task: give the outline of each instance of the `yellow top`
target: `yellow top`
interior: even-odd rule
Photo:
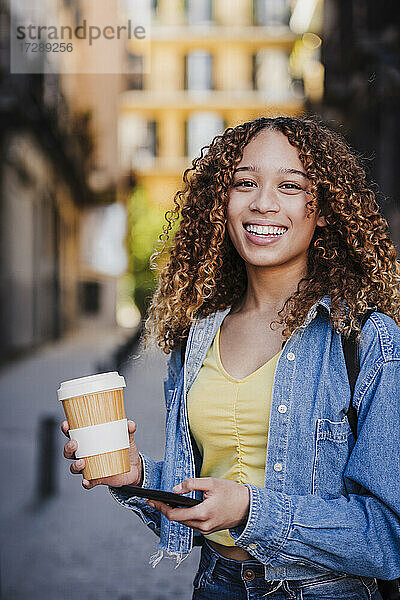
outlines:
[[[242,379],[237,379],[229,375],[222,365],[219,352],[219,344],[220,330],[218,330],[201,368],[188,394],[187,402],[189,426],[203,458],[200,476],[230,479],[241,484],[250,483],[260,487],[264,487],[266,453],[270,406],[275,367],[281,351],[254,372]],[[227,546],[235,546],[234,541],[227,529],[205,535],[206,538]]]

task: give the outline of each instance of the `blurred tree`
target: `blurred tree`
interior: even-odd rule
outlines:
[[[157,285],[157,271],[151,270],[150,265],[150,258],[155,248],[161,246],[161,242],[156,243],[163,230],[163,226],[166,222],[165,217],[165,207],[151,204],[148,200],[143,186],[139,183],[132,193],[127,204],[128,216],[128,223],[127,246],[129,258],[129,270],[133,277],[133,297],[143,319],[153,293]],[[177,222],[170,233],[167,248],[176,231]],[[160,269],[162,265],[161,256],[158,262]]]

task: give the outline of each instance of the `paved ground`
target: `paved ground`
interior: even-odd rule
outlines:
[[[137,516],[114,501],[105,486],[87,492],[80,485],[81,477],[70,475],[67,462],[61,455],[65,438],[58,429],[64,413],[55,396],[60,381],[115,368],[110,358],[127,334],[119,330],[104,330],[73,336],[60,342],[48,345],[24,359],[15,362],[0,371],[1,418],[0,422],[1,478],[1,600],[148,600],[190,599],[192,582],[199,558],[198,548],[175,570],[175,561],[163,560],[153,569],[148,563],[149,556],[156,551],[157,537],[145,527]],[[138,427],[136,438],[139,448],[157,460],[162,458],[164,442],[164,412],[162,386],[166,360],[161,352],[137,358],[131,357],[120,372],[125,376],[127,385],[125,399],[127,416],[136,420]],[[39,470],[50,468],[51,460],[39,465],[41,446],[38,436],[41,419],[51,417],[57,421],[55,473],[57,493],[46,501],[40,501],[37,494]]]

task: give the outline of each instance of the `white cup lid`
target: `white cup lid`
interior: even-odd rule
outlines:
[[[117,371],[109,372],[92,375],[62,382],[57,392],[58,400],[62,401],[70,398],[88,394],[122,388],[126,386],[124,377],[119,375]]]

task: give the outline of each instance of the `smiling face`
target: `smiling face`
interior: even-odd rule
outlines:
[[[306,268],[308,249],[316,226],[326,226],[325,219],[315,210],[308,216],[307,202],[311,200],[311,183],[299,158],[297,149],[291,145],[285,135],[278,131],[266,129],[256,135],[245,147],[241,161],[236,169],[230,190],[227,211],[227,229],[233,245],[246,264],[261,267],[277,267],[285,265],[297,265],[300,273]]]

